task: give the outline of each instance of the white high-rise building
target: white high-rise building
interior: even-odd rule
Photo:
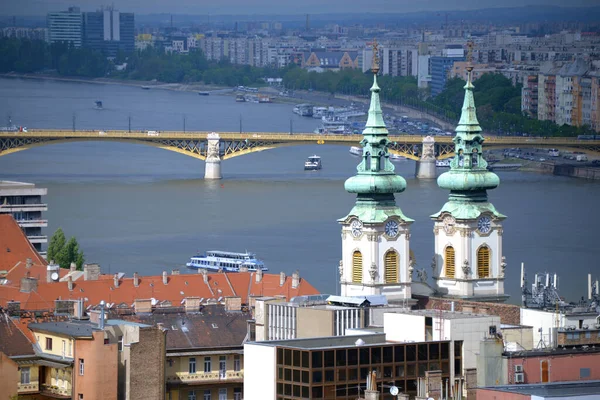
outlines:
[[[61,42],[70,43],[76,47],[81,47],[83,34],[82,27],[83,20],[82,13],[78,7],[70,7],[68,11],[52,12],[47,14],[48,41],[51,43],[57,43]]]

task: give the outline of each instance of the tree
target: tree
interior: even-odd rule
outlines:
[[[61,228],[58,228],[51,238],[47,253],[48,259],[53,261],[58,264],[59,264],[61,268],[69,269],[71,263],[75,263],[78,270],[82,270],[84,261],[84,254],[80,249],[77,240],[72,236],[67,243],[64,233]]]
[[[57,257],[64,246],[66,242],[66,239],[62,228],[58,228],[52,236],[49,243],[47,253],[47,259],[49,260],[58,262]]]

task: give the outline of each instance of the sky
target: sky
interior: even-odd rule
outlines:
[[[59,11],[75,5],[81,7],[82,11],[93,11],[104,5],[113,4],[119,11],[143,14],[160,13],[205,15],[209,13],[213,15],[226,14],[232,15],[255,14],[289,14],[358,13],[368,12],[379,13],[399,13],[420,11],[461,10],[501,7],[516,7],[529,5],[575,7],[596,6],[600,3],[598,0],[481,0],[299,0],[153,0],[0,0],[0,15],[42,15],[50,11]]]

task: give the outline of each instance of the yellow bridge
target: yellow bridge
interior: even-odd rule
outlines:
[[[113,141],[148,145],[176,152],[203,160],[207,158],[209,132],[187,132],[165,131],[155,132],[97,131],[41,130],[30,130],[26,132],[0,132],[0,156],[40,146],[79,141]],[[286,146],[323,144],[330,145],[357,146],[362,138],[362,135],[329,135],[252,132],[244,133],[225,132],[219,134],[219,158],[223,160],[251,153]],[[580,140],[576,138],[554,137],[549,138],[527,137],[501,137],[485,136],[484,149],[519,148],[554,148],[596,154],[600,154],[600,140]],[[390,152],[418,161],[421,156],[423,137],[412,135],[389,136],[390,144]],[[454,144],[450,136],[436,136],[434,148],[437,160],[454,156]]]

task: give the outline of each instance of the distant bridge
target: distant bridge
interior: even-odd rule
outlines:
[[[206,160],[209,149],[207,136],[210,132],[143,131],[145,132],[106,131],[30,130],[26,132],[0,132],[0,156],[45,145],[83,141],[108,141],[149,145],[200,159]],[[363,135],[323,135],[319,134],[251,132],[245,133],[226,132],[219,133],[218,150],[220,161],[247,154],[287,146],[323,144],[331,145],[358,146]],[[521,148],[556,148],[564,150],[579,151],[590,154],[600,154],[600,140],[580,140],[576,138],[556,137],[545,138],[531,137],[495,137],[485,136],[484,149]],[[389,136],[390,144],[389,149],[391,153],[400,155],[409,159],[420,161],[424,136],[408,135]],[[435,136],[434,155],[436,159],[443,159],[454,156],[454,144],[451,136]]]

